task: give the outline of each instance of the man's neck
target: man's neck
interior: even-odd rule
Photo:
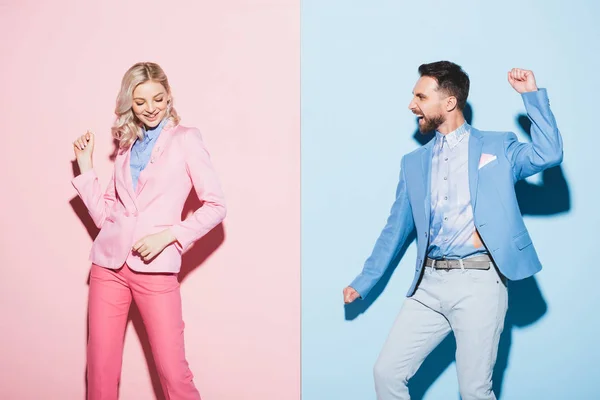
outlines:
[[[448,117],[444,123],[437,128],[437,130],[440,134],[445,135],[449,134],[457,129],[465,123],[465,119],[462,113],[454,116]]]

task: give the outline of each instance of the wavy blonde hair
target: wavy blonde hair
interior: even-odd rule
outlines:
[[[133,101],[133,93],[136,87],[141,84],[150,81],[154,81],[159,83],[166,89],[168,94],[171,95],[171,91],[165,71],[158,64],[150,62],[141,62],[135,64],[124,74],[121,84],[121,88],[116,101],[115,113],[117,117],[116,121],[111,129],[113,137],[119,142],[119,149],[123,149],[128,147],[138,138],[143,139],[142,123],[135,115],[132,109]],[[181,119],[180,118],[173,106],[172,96],[167,108],[165,118],[171,118],[176,125]]]

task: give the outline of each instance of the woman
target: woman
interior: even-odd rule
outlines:
[[[193,243],[222,221],[226,213],[222,191],[199,131],[179,125],[179,118],[175,110],[167,77],[159,65],[152,63],[137,63],[124,74],[115,112],[117,119],[112,129],[113,137],[119,141],[119,151],[107,190],[103,192],[93,167],[94,134],[88,132],[74,141],[74,151],[81,173],[72,182],[100,231],[93,244],[90,257],[92,264],[89,296],[88,399],[116,399],[121,369],[124,336],[131,300],[136,301],[145,325],[165,396],[171,400],[200,399],[185,357],[181,300],[177,276],[181,263],[181,254]],[[181,214],[192,185],[203,205],[182,223]]]

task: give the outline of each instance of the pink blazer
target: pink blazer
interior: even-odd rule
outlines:
[[[221,222],[226,214],[224,198],[219,182],[211,164],[210,156],[197,129],[175,125],[171,120],[164,127],[155,144],[150,161],[140,175],[136,192],[133,188],[130,167],[131,148],[119,152],[115,161],[114,172],[107,189],[103,192],[95,172],[90,170],[74,178],[72,182],[97,227],[101,229],[91,248],[90,260],[97,265],[117,270],[126,263],[131,269],[141,272],[179,272],[181,264],[181,255],[192,243],[200,238]],[[162,231],[169,227],[177,239],[176,243],[166,247],[163,252],[147,263],[131,251],[133,244],[144,236]],[[181,214],[192,185],[203,205],[182,222]]]

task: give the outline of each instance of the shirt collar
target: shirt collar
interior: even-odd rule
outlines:
[[[143,127],[142,128],[144,136],[144,141],[148,141],[156,139],[159,135],[166,124],[168,122],[169,118],[164,118],[160,123],[160,124],[153,128],[147,130],[145,126]]]
[[[462,125],[455,130],[445,135],[441,134],[440,132],[436,131],[436,136],[438,140],[443,140],[444,136],[446,139],[446,141],[450,148],[454,148],[457,145],[466,137],[470,130],[470,126],[466,121]]]

